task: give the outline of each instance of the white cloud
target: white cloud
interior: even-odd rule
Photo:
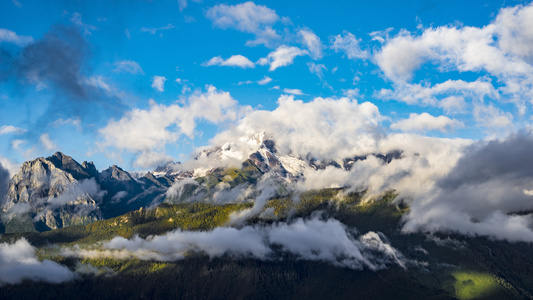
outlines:
[[[13,4],[19,8],[23,6],[22,5],[19,1],[15,0],[11,1],[13,2]]]
[[[254,45],[261,44],[270,45],[273,40],[278,40],[280,37],[271,26],[280,20],[275,11],[263,5],[257,5],[253,2],[249,1],[241,4],[233,5],[218,4],[213,7],[208,9],[205,16],[212,21],[215,26],[224,29],[229,28],[233,28],[240,31],[256,35],[256,40],[247,42],[247,45]]]
[[[492,105],[487,105],[479,104],[475,106],[473,112],[475,120],[484,127],[489,128],[510,128],[513,124],[513,118],[512,114],[508,112],[504,112],[500,109]]]
[[[14,44],[18,46],[23,47],[33,42],[33,38],[30,36],[20,36],[11,30],[0,28],[0,43],[5,42]]]
[[[444,116],[435,117],[427,113],[415,114],[417,113],[411,113],[408,119],[404,119],[392,124],[391,127],[393,129],[405,131],[420,131],[437,130],[442,132],[446,132],[451,129],[459,128],[460,127],[464,127],[464,123],[460,121]]]
[[[50,124],[53,125],[55,127],[69,125],[76,127],[77,132],[82,130],[81,123],[81,119],[78,117],[74,117],[76,118],[63,119],[61,118],[57,120]]]
[[[208,61],[202,64],[204,66],[212,66],[216,65],[221,66],[227,66],[245,68],[254,68],[255,64],[247,58],[245,56],[239,55],[234,55],[229,58],[225,60],[221,58],[221,56],[214,57],[212,58]]]
[[[323,75],[324,71],[327,71],[327,69],[325,65],[321,64],[316,64],[312,62],[308,62],[307,64],[311,73],[316,75],[321,79],[323,79]]]
[[[399,86],[411,81],[416,71],[425,64],[431,65],[436,70],[442,73],[450,71],[469,72],[478,76],[477,81],[487,81],[484,77],[495,78],[499,84],[493,99],[516,103],[518,113],[523,116],[527,111],[526,102],[533,103],[533,68],[531,64],[533,56],[533,31],[530,26],[533,13],[533,3],[526,6],[517,6],[500,10],[495,20],[484,27],[456,26],[444,26],[425,29],[422,34],[416,35],[403,30],[395,37],[387,39],[380,51],[376,52],[375,59],[385,76]]]
[[[426,84],[420,84],[400,83],[395,85],[393,89],[382,89],[375,96],[382,99],[401,101],[410,104],[439,106],[446,105],[446,102],[442,103],[439,99],[443,100],[451,96],[460,97],[468,97],[475,101],[482,102],[484,97],[499,98],[499,95],[492,83],[484,78],[480,78],[472,82],[468,82],[461,80],[450,80],[430,86]],[[459,99],[451,99],[457,105],[461,103]]]
[[[4,243],[0,243],[0,286],[4,284],[16,284],[26,280],[42,281],[52,283],[59,283],[75,279],[75,274],[66,267],[49,260],[39,261],[35,254],[35,248],[30,245],[23,237],[12,244]]]
[[[244,117],[235,128],[219,134],[213,138],[212,143],[216,145],[222,145],[228,142],[236,142],[234,149],[244,151],[242,157],[246,157],[252,153],[247,153],[248,145],[240,145],[239,139],[257,132],[267,132],[276,142],[276,146],[281,154],[290,154],[297,157],[306,157],[310,153],[318,159],[341,159],[354,155],[374,152],[376,148],[376,142],[379,138],[381,130],[379,124],[382,118],[377,107],[368,101],[360,104],[355,100],[346,98],[335,99],[331,98],[316,98],[309,102],[294,99],[294,96],[282,95],[278,100],[278,107],[272,111],[259,110],[251,112]]]
[[[302,56],[310,54],[307,50],[302,50],[296,47],[290,46],[282,45],[275,50],[268,54],[267,58],[261,58],[258,62],[258,64],[263,65],[269,64],[270,66],[269,70],[272,71],[280,67],[283,67],[292,64],[294,60],[297,56]]]
[[[298,31],[302,38],[302,44],[306,46],[310,53],[310,55],[314,60],[320,59],[323,57],[322,46],[322,44],[319,37],[311,31],[309,30],[301,29],[303,30]]]
[[[331,48],[338,52],[342,51],[348,58],[353,60],[362,59],[368,59],[369,55],[368,51],[361,49],[360,44],[360,39],[358,39],[351,33],[345,30],[342,35],[340,34],[331,38],[332,43]]]
[[[3,167],[9,171],[10,177],[11,177],[16,174],[19,170],[20,165],[14,162],[7,158],[0,155],[0,163]]]
[[[166,77],[162,76],[153,76],[152,81],[151,87],[155,89],[160,92],[163,92],[164,90],[164,86],[166,79],[167,81]]]
[[[531,227],[533,204],[532,197],[523,191],[532,189],[533,175],[530,167],[533,162],[531,152],[533,145],[533,140],[531,132],[523,132],[518,134],[513,134],[505,139],[486,142],[479,142],[466,149],[463,156],[459,159],[452,169],[439,179],[433,189],[424,194],[414,198],[409,212],[405,219],[404,231],[409,232],[420,230],[427,232],[452,232],[475,236],[481,235],[503,240],[533,242],[533,231]]]
[[[519,6],[504,8],[500,11],[494,23],[497,29],[498,43],[500,48],[507,53],[513,54],[533,62],[533,5],[530,4],[524,7],[519,5]]]
[[[115,67],[114,72],[121,72],[135,74],[144,74],[144,73],[141,67],[137,62],[130,60],[121,60],[123,61],[118,61],[114,63]]]
[[[16,135],[25,133],[27,130],[22,128],[16,127],[9,125],[2,125],[4,126],[0,126],[0,135],[13,134],[15,134]]]
[[[272,78],[269,77],[265,75],[264,78],[256,82],[260,85],[265,85],[271,82],[272,82]]]
[[[461,112],[465,109],[466,105],[466,102],[463,96],[449,96],[439,101],[438,106],[442,108],[448,113],[454,113]]]
[[[41,135],[39,140],[46,150],[50,151],[53,150],[57,150],[58,148],[58,147],[50,138],[49,134],[47,133]]]
[[[164,153],[155,152],[151,151],[146,151],[139,154],[133,164],[134,166],[143,168],[147,168],[157,166],[161,166],[168,162],[174,161],[174,159],[170,156]]]
[[[21,146],[27,142],[24,140],[16,139],[12,141],[12,148],[18,150],[22,150]]]
[[[157,260],[166,261],[183,259],[188,251],[203,252],[212,258],[227,255],[235,257],[253,257],[258,259],[269,260],[274,258],[273,244],[279,246],[281,250],[296,255],[296,259],[327,262],[339,267],[346,267],[357,270],[365,268],[373,270],[385,269],[388,265],[397,264],[405,268],[405,259],[402,254],[388,243],[383,241],[384,235],[370,232],[355,239],[346,226],[334,219],[324,221],[315,217],[309,220],[297,219],[290,223],[277,223],[269,225],[255,226],[245,226],[239,229],[227,227],[218,227],[210,231],[199,232],[178,230],[159,236],[155,236],[144,239],[137,237],[128,240],[119,236],[104,244],[104,250],[86,250],[78,248],[63,249],[63,255],[94,258],[109,257],[117,259],[127,259],[132,257],[144,260]]]
[[[294,89],[284,88],[283,91],[285,93],[295,95],[303,95],[305,94],[301,91],[303,90],[298,89]]]
[[[196,92],[191,95],[184,105],[175,104],[169,105],[158,104],[153,101],[150,102],[150,108],[146,110],[136,109],[128,112],[118,121],[110,120],[105,128],[100,128],[99,132],[104,140],[100,145],[106,147],[113,147],[130,151],[141,154],[136,163],[140,166],[146,166],[147,162],[160,160],[163,154],[148,154],[156,150],[162,150],[167,143],[176,142],[183,134],[193,140],[195,133],[197,120],[204,120],[216,124],[237,119],[238,110],[237,103],[228,92],[218,91],[214,86],[208,86],[205,93]]]

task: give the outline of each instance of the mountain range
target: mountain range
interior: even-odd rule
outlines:
[[[299,158],[288,155],[280,155],[273,140],[262,134],[251,137],[255,148],[238,168],[232,167],[196,168],[185,170],[180,163],[169,162],[150,172],[142,172],[138,179],[115,164],[99,172],[91,161],[79,163],[71,157],[60,152],[46,158],[40,157],[34,160],[23,163],[18,173],[9,181],[8,192],[0,202],[0,206],[3,213],[1,218],[6,233],[52,230],[73,225],[85,225],[98,220],[107,219],[141,208],[153,207],[163,202],[169,203],[196,202],[228,203],[251,202],[257,194],[255,186],[267,173],[269,182],[277,184],[277,193],[286,194],[290,191],[289,184],[304,179],[304,169],[320,170],[329,167],[350,170],[354,163],[365,159],[371,155],[387,163],[394,159],[401,159],[402,152],[397,150],[384,154],[373,154],[351,157],[336,161],[331,159],[319,161],[313,157]],[[194,160],[207,160],[215,165],[236,155],[231,143],[201,151]],[[249,192],[239,196],[236,192],[242,192],[248,189]]]
[[[155,298],[159,299],[192,298],[217,299],[221,298],[256,299],[288,298],[299,299],[347,298],[380,299],[533,299],[533,282],[530,275],[532,243],[511,242],[450,232],[404,232],[402,227],[411,208],[392,188],[373,195],[365,189],[342,185],[310,189],[301,188],[312,173],[319,171],[333,177],[337,171],[358,172],[360,164],[370,163],[382,166],[403,162],[405,155],[400,149],[384,153],[370,153],[338,159],[320,159],[281,153],[274,140],[261,133],[246,140],[245,145],[230,143],[202,150],[188,163],[169,162],[149,172],[128,172],[115,165],[99,172],[91,161],[79,163],[71,157],[60,152],[23,163],[18,173],[9,180],[7,190],[1,202],[0,271],[0,299],[58,298],[63,297],[84,299],[103,298]]]

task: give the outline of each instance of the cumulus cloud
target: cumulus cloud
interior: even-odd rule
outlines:
[[[144,74],[144,73],[140,65],[136,62],[132,60],[123,60],[115,62],[115,67],[114,72],[118,72],[134,74]]]
[[[166,79],[167,81],[166,77],[162,76],[157,76],[157,75],[152,77],[152,82],[151,87],[160,92],[163,92],[164,90],[164,86]]]
[[[409,232],[417,230],[429,232],[455,232],[472,236],[479,235],[510,241],[533,242],[533,219],[531,213],[533,209],[533,202],[529,191],[533,190],[533,174],[529,166],[533,163],[530,151],[533,146],[532,132],[521,132],[511,135],[506,139],[487,142],[479,142],[466,149],[464,154],[447,174],[437,181],[434,189],[421,197],[415,198],[405,219],[404,231]]]
[[[247,68],[254,68],[255,64],[247,58],[245,56],[239,55],[234,55],[229,58],[225,60],[221,58],[221,56],[214,57],[209,60],[201,65],[206,66],[212,66],[216,65],[220,66],[224,66],[239,67],[244,69]]]
[[[444,26],[425,29],[419,36],[403,30],[396,37],[388,38],[382,48],[375,54],[375,60],[385,76],[391,80],[396,86],[402,87],[412,79],[416,71],[426,64],[433,66],[436,70],[442,73],[450,71],[467,72],[472,72],[478,76],[478,81],[485,81],[484,77],[489,76],[497,79],[500,84],[497,88],[493,88],[497,93],[489,95],[494,99],[503,99],[515,103],[519,109],[519,114],[524,115],[526,111],[525,103],[533,98],[533,68],[531,64],[533,39],[533,34],[530,28],[531,21],[529,17],[533,14],[533,4],[501,9],[495,20],[484,27],[458,26]]]
[[[0,135],[13,134],[17,135],[20,134],[24,133],[28,130],[22,128],[16,127],[9,125],[2,125],[4,126],[0,126]]]
[[[267,132],[276,142],[276,146],[282,155],[290,154],[294,156],[306,158],[309,154],[313,155],[318,159],[341,159],[357,153],[373,153],[376,149],[376,141],[381,137],[381,129],[379,125],[382,118],[377,107],[369,102],[359,103],[355,100],[347,98],[316,98],[309,102],[298,101],[292,96],[282,95],[278,100],[278,107],[272,111],[259,110],[249,113],[241,120],[237,126],[214,137],[212,143],[216,145],[222,145],[228,142],[232,142],[235,149],[242,149],[243,153],[242,157],[246,157],[250,154],[246,142],[241,146],[240,138],[259,132]]]
[[[0,285],[5,284],[16,284],[25,280],[42,281],[50,283],[59,283],[75,279],[75,274],[66,267],[58,264],[49,260],[39,261],[35,254],[35,248],[23,238],[12,244],[4,243],[0,243]]]
[[[258,62],[258,64],[263,65],[270,65],[269,71],[273,71],[280,67],[285,67],[283,66],[291,65],[297,56],[301,56],[308,55],[309,51],[300,49],[294,46],[290,46],[282,45],[272,52],[268,54],[266,58],[261,58]]]
[[[495,21],[499,47],[506,52],[526,59],[531,62],[533,58],[533,5],[519,6],[503,8],[499,13]]]
[[[204,253],[212,257],[219,257],[225,255],[236,257],[250,257],[267,260],[276,258],[273,245],[281,246],[282,251],[294,254],[298,259],[327,262],[339,267],[346,267],[357,270],[365,268],[372,270],[379,270],[393,264],[404,266],[404,259],[402,254],[383,240],[384,236],[371,231],[356,239],[347,227],[338,221],[333,219],[324,221],[317,217],[307,220],[297,219],[290,223],[277,223],[269,225],[245,226],[239,229],[227,227],[218,227],[210,231],[202,232],[193,232],[177,230],[164,235],[151,237],[144,239],[137,237],[128,240],[121,237],[117,237],[104,244],[102,250],[91,250],[76,248],[62,250],[65,256],[95,257],[111,257],[119,259],[136,258],[146,260],[155,260],[168,261],[182,259],[187,252],[192,251]]]
[[[323,48],[320,38],[310,30],[303,29],[299,31],[299,33],[302,39],[302,44],[307,47],[310,53],[310,56],[314,59],[320,59],[323,57],[322,46]]]
[[[344,33],[338,35],[331,38],[331,48],[337,52],[343,52],[348,58],[353,60],[362,59],[367,59],[370,55],[368,51],[361,49],[360,44],[360,39],[358,39],[351,33],[347,31],[342,32]]]
[[[390,128],[405,131],[426,131],[437,130],[443,132],[460,127],[464,127],[464,123],[460,121],[444,116],[435,117],[427,113],[416,114],[416,113],[410,114],[408,119],[402,119],[395,123],[391,124]]]
[[[375,148],[371,151],[353,153],[344,157],[362,156],[362,153],[367,153],[366,158],[355,162],[350,169],[338,168],[334,166],[329,166],[323,169],[304,168],[303,173],[304,179],[296,182],[295,189],[304,191],[313,189],[347,187],[352,191],[366,190],[366,199],[371,199],[378,196],[387,191],[394,190],[399,194],[399,199],[411,199],[418,196],[422,197],[430,192],[436,181],[447,173],[455,164],[462,154],[462,149],[471,143],[467,140],[431,138],[413,134],[394,134],[374,140]],[[396,150],[402,151],[400,158],[392,160],[388,163],[369,153],[390,153]],[[342,165],[343,161],[337,158],[338,163]]]
[[[251,33],[255,35],[256,39],[252,41],[248,41],[246,45],[254,45],[263,44],[270,46],[272,42],[281,38],[272,27],[280,19],[275,11],[263,5],[257,5],[253,2],[249,1],[244,3],[233,5],[218,4],[210,8],[206,11],[206,17],[212,21],[214,26],[224,29],[231,28],[247,33]]]
[[[150,108],[145,110],[141,109],[134,109],[128,112],[119,120],[110,120],[107,125],[98,131],[103,138],[101,146],[127,150],[136,153],[147,153],[158,150],[162,150],[167,143],[176,142],[183,134],[193,140],[197,120],[204,120],[218,125],[223,122],[236,120],[238,112],[237,101],[232,98],[228,92],[218,91],[214,86],[208,86],[205,93],[198,91],[192,94],[183,105],[178,104],[164,105],[150,101]],[[165,157],[160,154],[156,156],[147,154],[139,157],[138,165],[147,166],[145,162],[155,162]]]
[[[33,38],[30,36],[20,36],[11,30],[0,28],[0,43],[4,42],[7,43],[11,43],[21,47],[23,47],[33,42]]]

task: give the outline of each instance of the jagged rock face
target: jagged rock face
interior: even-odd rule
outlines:
[[[127,182],[135,182],[135,180],[130,174],[119,167],[115,165],[113,165],[113,166],[101,172],[100,177],[100,181],[106,181],[111,180]]]
[[[273,140],[265,140],[260,146],[259,150],[251,154],[249,158],[263,173],[274,172],[282,177],[286,177],[292,175],[292,174],[288,172],[284,165],[277,156],[277,151]]]
[[[371,154],[367,155],[363,156],[357,156],[349,158],[345,158],[343,161],[343,168],[346,170],[350,170],[354,166],[352,165],[358,161],[366,160],[367,159],[369,155],[372,155],[379,159],[388,164],[397,159],[401,159],[402,157],[403,152],[399,150],[394,150],[384,155],[382,154]]]
[[[17,214],[30,214],[34,223],[43,223],[40,225],[50,229],[54,229],[73,224],[85,224],[101,218],[98,204],[91,194],[97,192],[97,186],[95,181],[90,181],[91,175],[96,170],[93,164],[85,162],[82,166],[68,156],[59,152],[48,158],[39,158],[24,163],[17,174],[10,180],[7,194],[2,203],[2,210],[12,217]]]
[[[127,172],[115,165],[101,172],[99,178],[102,189],[106,190],[107,194],[104,198],[101,206],[103,217],[108,218],[115,217],[124,213],[157,203],[163,202],[163,199],[159,200],[167,189],[174,181],[169,177],[165,176],[155,177],[149,172],[140,178],[136,180]]]
[[[5,204],[27,202],[31,205],[37,205],[45,199],[53,199],[62,195],[68,187],[78,183],[79,182],[72,174],[57,167],[51,160],[43,158],[38,158],[36,160],[25,162],[19,171],[11,180],[9,186]],[[88,194],[87,198],[89,202],[94,202]],[[75,175],[79,176],[80,172]]]
[[[97,172],[96,168],[92,162],[85,162],[81,165],[75,161],[72,157],[65,155],[61,152],[57,152],[52,156],[47,158],[55,167],[64,171],[70,174],[77,180],[88,179],[96,176]]]

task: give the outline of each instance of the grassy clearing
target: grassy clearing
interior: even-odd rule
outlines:
[[[501,299],[503,292],[502,287],[499,282],[500,279],[493,275],[488,273],[469,271],[458,271],[451,274],[455,278],[455,282],[453,286],[455,291],[455,296],[459,299]]]

